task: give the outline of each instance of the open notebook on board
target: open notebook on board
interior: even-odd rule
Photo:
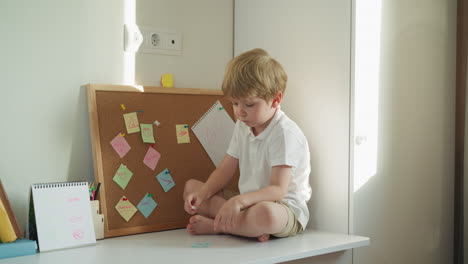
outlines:
[[[218,167],[225,155],[229,145],[233,132],[235,124],[222,105],[218,100],[212,106],[192,127],[193,131],[206,151],[216,167]]]

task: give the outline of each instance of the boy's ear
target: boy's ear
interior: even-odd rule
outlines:
[[[280,105],[282,98],[283,95],[282,92],[279,92],[273,99],[272,106],[273,108],[277,108]]]

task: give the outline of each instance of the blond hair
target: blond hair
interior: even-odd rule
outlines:
[[[280,63],[270,56],[265,50],[257,48],[243,53],[231,60],[227,66],[222,85],[222,90],[225,96],[237,98],[258,97],[268,101],[272,99],[280,92],[284,93],[287,81],[287,75]]]

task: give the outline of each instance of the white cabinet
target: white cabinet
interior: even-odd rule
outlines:
[[[234,55],[253,48],[264,48],[283,65],[290,77],[282,108],[303,130],[310,144],[312,169],[310,182],[313,189],[312,199],[309,204],[311,215],[310,228],[361,235],[370,237],[370,246],[354,250],[353,256],[348,252],[325,257],[319,261],[314,258],[302,263],[450,263],[452,258],[453,236],[453,210],[455,70],[455,34],[456,0],[445,0],[428,3],[423,0],[399,1],[367,0],[235,0]],[[375,34],[375,45],[363,50],[354,47],[354,28],[371,17],[375,22],[364,22],[363,32]],[[372,66],[363,72],[354,72],[362,55],[369,57]],[[363,90],[361,85],[355,88],[360,78],[371,82],[369,91]],[[361,128],[371,122],[371,134]],[[361,98],[369,94],[373,99]]]

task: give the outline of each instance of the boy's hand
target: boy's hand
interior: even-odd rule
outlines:
[[[188,194],[184,203],[184,208],[186,212],[193,215],[193,214],[197,213],[197,209],[204,201],[206,199],[202,192],[196,192],[194,193]]]
[[[214,221],[214,231],[219,232],[225,232],[232,229],[236,227],[238,217],[242,207],[239,201],[238,196],[236,196],[227,201],[220,209],[217,214]]]

